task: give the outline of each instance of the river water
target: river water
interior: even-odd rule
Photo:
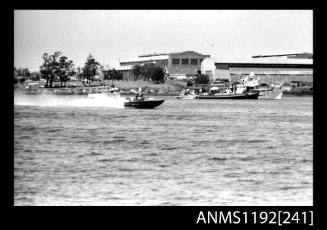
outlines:
[[[159,97],[167,100],[157,108],[148,110],[123,108],[122,100],[118,98],[105,98],[91,99],[75,96],[41,97],[15,95],[14,116],[14,205],[21,205],[188,205],[224,206],[253,205],[313,205],[313,97],[284,97],[280,100],[178,100],[173,97]]]

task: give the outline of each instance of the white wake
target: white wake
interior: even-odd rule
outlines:
[[[84,96],[80,96],[70,95],[66,96],[56,95],[14,95],[14,105],[20,105],[41,106],[51,106],[86,107],[102,107],[123,108],[125,99],[125,98],[118,95],[112,95],[114,96],[104,94],[100,95],[93,95],[92,97]]]

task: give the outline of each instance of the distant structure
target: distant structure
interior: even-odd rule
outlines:
[[[149,63],[154,63],[159,65],[165,68],[167,76],[172,79],[182,79],[194,77],[201,68],[201,64],[204,59],[210,57],[210,55],[206,55],[202,54],[192,51],[185,51],[181,52],[159,53],[141,55],[136,58],[128,60],[120,60],[120,67],[115,69],[123,73],[123,79],[131,79],[134,77],[132,72],[133,66],[138,65]]]
[[[282,82],[284,83],[292,81],[300,81],[313,82],[313,55],[309,53],[300,53],[298,54],[263,55],[258,55],[248,59],[218,60],[214,60],[211,58],[206,58],[201,65],[201,72],[209,75],[211,81],[215,81],[217,79],[228,79],[232,81],[238,81],[243,76],[252,73],[257,77],[260,77],[260,82]]]
[[[262,55],[252,56],[252,58],[272,58],[270,57],[277,58],[283,58],[290,59],[294,58],[301,59],[313,59],[313,54],[305,52],[303,53],[287,54],[270,55]]]

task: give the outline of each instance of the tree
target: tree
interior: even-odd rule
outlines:
[[[18,82],[18,75],[19,77],[18,73],[18,70],[15,66],[14,69],[14,84],[17,84]]]
[[[56,73],[58,73],[58,69],[59,63],[57,60],[60,55],[61,57],[61,52],[56,52],[52,55],[48,55],[47,53],[44,53],[42,59],[43,57],[44,62],[40,68],[40,72],[42,75],[46,80],[46,87],[52,87],[53,82],[57,76]],[[49,84],[50,81],[50,86]]]
[[[143,65],[142,65],[140,69],[141,75],[143,75],[145,81],[146,79],[147,81],[150,80],[154,70],[155,66],[153,63],[147,63]]]
[[[106,80],[110,80],[110,77],[111,79],[109,72],[111,71],[109,70],[104,70],[103,73],[103,79]]]
[[[122,80],[123,79],[123,75],[120,71],[116,71],[115,78],[115,80]]]
[[[35,71],[34,70],[31,74],[30,79],[31,79],[35,81],[39,81],[41,78],[41,74],[39,72]]]
[[[46,87],[52,87],[53,82],[55,79],[59,79],[61,83],[61,87],[63,82],[67,82],[69,76],[73,75],[75,74],[73,61],[68,59],[66,56],[62,56],[62,52],[55,52],[54,54],[50,55],[48,53],[44,53],[42,57],[44,62],[43,63],[41,67],[40,65],[40,71],[41,75],[45,80],[46,78]]]
[[[22,85],[27,79],[33,78],[33,74],[31,74],[28,68],[18,68],[14,67],[14,84],[17,84],[19,81]]]
[[[98,79],[102,80],[103,79],[104,80],[105,67],[104,66],[100,64],[99,67],[100,71],[99,72],[99,76],[100,78]]]
[[[134,75],[135,76],[134,81],[137,80],[138,80],[138,79],[141,74],[141,66],[139,65],[134,65],[132,69],[132,72]]]
[[[154,67],[154,68],[151,73],[151,80],[155,83],[164,83],[165,79],[165,68],[164,70],[161,66],[158,66]]]
[[[144,79],[145,80],[149,81],[150,80],[156,83],[163,83],[165,80],[165,69],[162,67],[158,65],[156,65],[152,63],[148,63],[141,66],[140,67],[138,71],[139,71],[140,75],[142,75]],[[138,68],[135,68],[135,72],[136,70]]]
[[[77,79],[82,80],[83,80],[83,75],[82,68],[81,67],[77,67],[76,69],[76,73]]]
[[[195,79],[195,84],[208,84],[210,81],[210,79],[208,75],[200,74],[199,73]]]
[[[31,74],[28,68],[18,68],[18,69],[14,67],[14,76],[18,77],[20,76],[27,77],[27,78],[31,76]]]
[[[106,78],[110,80],[122,80],[123,78],[123,74],[121,72],[117,71],[114,68],[110,70],[111,69],[109,69],[106,74]]]
[[[22,85],[25,81],[25,78],[20,78],[19,81]]]
[[[100,65],[99,63],[95,61],[94,57],[90,54],[88,57],[83,69],[83,75],[86,77],[88,85],[90,81],[90,80],[94,81],[94,76],[96,75]]]
[[[71,76],[75,74],[75,71],[73,70],[74,66],[73,61],[69,60],[67,62],[67,57],[65,56],[61,56],[59,59],[58,67],[56,71],[56,75],[58,75],[61,83],[61,87],[63,82],[65,83],[65,86],[69,78],[69,76]]]

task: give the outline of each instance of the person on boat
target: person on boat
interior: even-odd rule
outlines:
[[[254,78],[254,73],[252,71],[249,75],[250,80],[251,82]]]
[[[186,89],[185,94],[185,95],[189,95],[190,94],[189,89]]]
[[[108,90],[109,94],[110,93],[115,91],[115,87],[113,83],[113,81],[111,81],[111,84]]]
[[[136,101],[143,101],[144,100],[143,93],[138,93],[135,98]]]

